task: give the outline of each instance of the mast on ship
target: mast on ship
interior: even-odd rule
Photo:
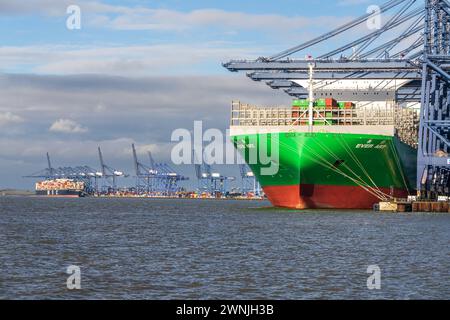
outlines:
[[[313,119],[314,105],[314,86],[313,77],[315,64],[311,62],[311,63],[308,64],[309,68],[309,132],[311,133],[313,130],[313,123],[314,117]]]

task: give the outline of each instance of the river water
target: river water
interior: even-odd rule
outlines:
[[[55,199],[24,197],[0,197],[0,299],[450,299],[450,214],[385,214],[368,211],[294,211],[270,208],[269,202],[247,201],[123,199]],[[67,290],[67,268],[72,265],[80,267],[81,290]],[[367,284],[367,267],[373,265],[380,268],[380,289],[369,290]]]

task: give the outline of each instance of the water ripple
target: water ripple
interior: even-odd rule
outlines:
[[[295,212],[270,208],[266,202],[132,199],[73,199],[0,198],[0,251],[1,257],[0,298],[25,299],[45,298],[52,299],[327,299],[450,299],[450,215],[428,214],[382,214],[369,212],[321,211]],[[79,265],[82,271],[82,291],[69,291],[66,287],[66,268],[70,265]],[[375,291],[368,290],[366,268],[372,264],[379,265],[382,271],[382,289]]]

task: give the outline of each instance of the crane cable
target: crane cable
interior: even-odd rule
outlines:
[[[385,198],[386,194],[379,189],[379,188],[367,172],[366,174],[373,184],[374,185],[373,187],[368,183],[365,181],[356,173],[344,162],[343,165],[345,167],[354,175],[368,187],[369,187],[375,192],[379,194],[381,198],[382,197]],[[364,173],[365,169],[361,166],[363,165],[357,164],[360,162],[356,159],[351,158],[355,161],[355,162],[363,171]],[[340,160],[339,158],[330,151],[329,154],[335,158],[335,160]],[[325,148],[322,148],[326,151],[328,151],[324,149]]]
[[[339,137],[340,141],[341,144],[344,148],[350,155],[350,156],[357,164],[363,172],[369,179],[372,183],[381,193],[385,194],[385,193],[381,191],[381,190],[376,184],[374,180],[369,174],[365,167],[362,164],[356,155],[351,148],[347,143],[342,137]]]
[[[305,156],[312,161],[343,176],[347,178],[356,184],[375,197],[381,200],[385,200],[386,199],[375,191],[377,190],[373,190],[374,188],[368,185],[363,181],[354,178],[350,176],[344,172],[338,169],[331,163],[324,158],[310,147],[303,143],[302,147],[309,151],[312,154],[322,161],[322,163],[316,159],[309,156]],[[286,143],[278,141],[280,145],[294,153],[298,153],[298,149],[293,148]],[[299,147],[299,145],[296,146]]]
[[[365,185],[373,189],[373,191],[379,194],[384,197],[386,194],[380,190],[380,189],[376,184],[372,178],[365,169],[359,161],[355,155],[348,151],[341,141],[339,142],[341,146],[345,149],[352,159],[357,165],[361,170],[368,178],[373,185],[373,187],[366,181],[365,182],[361,176],[360,176],[344,162],[343,165],[349,171],[354,175],[359,178],[359,180],[365,183]],[[335,158],[335,160],[339,160],[341,159],[337,156],[327,147],[318,142],[319,146],[321,146],[324,151],[328,152],[331,156]]]
[[[373,188],[369,186],[363,181],[354,178],[343,172],[342,170],[338,169],[332,164],[311,149],[312,150],[308,150],[318,158],[322,160],[322,163],[311,157],[307,157],[312,161],[317,163],[347,178],[365,190],[372,195],[381,200],[384,200],[384,197],[380,194],[377,193]],[[308,147],[304,146],[306,149],[308,149]],[[324,163],[328,164],[326,165],[322,164]]]

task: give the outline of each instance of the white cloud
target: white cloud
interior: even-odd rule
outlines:
[[[121,13],[123,14],[128,12],[133,9],[127,7],[110,5],[95,1],[84,1],[62,0],[30,0],[24,1],[0,0],[0,14],[9,15],[34,15],[59,16],[66,15],[66,10],[68,6],[75,4],[79,5],[84,11],[92,13],[100,12],[117,13]]]
[[[338,3],[339,6],[355,6],[369,3],[369,0],[340,0]]]
[[[228,11],[217,9],[198,9],[187,12],[165,9],[155,9],[150,7],[138,6],[133,7],[107,4],[99,1],[77,1],[76,3],[81,9],[83,19],[88,25],[123,30],[150,30],[181,31],[186,29],[207,27],[225,29],[229,32],[251,29],[255,30],[295,32],[306,27],[323,26],[323,21],[328,21],[328,25],[341,24],[344,18],[332,17],[287,16],[276,14],[253,14],[235,11]],[[32,15],[65,16],[67,6],[74,4],[72,0],[34,0],[22,1],[0,0],[0,14]],[[354,0],[344,0],[341,2],[356,1]]]
[[[97,147],[101,146],[106,162],[113,167],[128,173],[134,172],[131,153],[131,143],[136,143],[139,161],[149,164],[147,153],[150,149],[156,162],[170,162],[171,144],[170,139],[172,131],[179,128],[192,130],[194,120],[203,120],[205,128],[218,128],[224,130],[229,126],[229,113],[231,101],[235,99],[259,105],[268,105],[289,104],[291,99],[281,91],[272,90],[263,83],[252,82],[243,75],[224,73],[224,76],[116,77],[100,75],[52,76],[13,74],[15,75],[0,74],[0,94],[1,100],[0,113],[10,112],[26,120],[34,119],[25,125],[20,125],[22,131],[0,136],[0,184],[10,187],[29,187],[33,183],[20,177],[27,173],[36,172],[46,166],[45,152],[50,152],[54,166],[73,166],[86,164],[98,169]],[[49,119],[70,119],[76,123],[73,127],[89,128],[88,132],[81,134],[65,134],[49,130]],[[193,168],[189,167],[187,174],[193,174]],[[3,132],[12,132],[11,128]],[[21,160],[24,165],[17,165]]]
[[[279,14],[256,14],[216,9],[200,9],[187,12],[139,6],[112,5],[97,1],[76,1],[82,12],[82,26],[95,34],[95,28],[118,30],[154,30],[174,32],[176,42],[150,45],[110,46],[93,45],[89,46],[49,45],[23,46],[0,46],[0,68],[5,72],[51,74],[83,74],[134,75],[141,76],[180,73],[187,74],[198,73],[199,69],[207,70],[207,66],[216,65],[219,70],[221,62],[234,58],[244,59],[258,57],[265,53],[274,53],[276,47],[285,50],[285,45],[280,43],[281,36],[287,42],[286,46],[290,46],[291,41],[301,42],[311,37],[311,32],[316,33],[349,21],[348,17],[329,17],[287,16]],[[40,15],[65,17],[67,5],[73,4],[73,0],[30,0],[25,2],[5,0],[0,0],[0,15]],[[240,43],[216,42],[215,39],[222,39],[220,34],[242,39],[238,34],[248,30],[266,35],[275,35],[278,44],[267,46],[255,45],[251,42]],[[210,30],[215,30],[213,41],[202,41]],[[198,33],[202,34],[198,42],[185,39],[186,34],[190,38]]]
[[[145,144],[143,145],[137,145],[136,147],[136,151],[138,155],[144,156],[148,156],[148,152],[154,153],[158,153],[162,152],[161,145],[153,144]]]
[[[21,117],[10,112],[6,112],[4,113],[0,113],[0,125],[2,126],[6,126],[12,124],[20,123],[24,121],[25,120]]]
[[[76,122],[72,120],[68,119],[59,119],[53,123],[49,129],[49,130],[53,132],[72,133],[84,133],[88,132],[88,128],[82,126]]]
[[[220,69],[220,63],[233,58],[248,58],[257,56],[263,49],[243,46],[238,48],[229,43],[217,43],[213,42],[196,45],[170,44],[145,46],[126,46],[92,47],[51,45],[43,46],[26,46],[22,47],[6,46],[0,47],[0,68],[8,72],[19,72],[31,70],[35,73],[46,74],[102,74],[136,76],[162,74],[167,74],[171,72],[184,73],[193,73],[198,65],[203,65],[207,63],[216,64]]]
[[[12,160],[12,157],[16,157],[16,160],[33,158],[34,159],[44,159],[47,151],[54,158],[56,166],[62,165],[56,162],[57,157],[65,160],[70,159],[76,163],[80,164],[85,160],[93,164],[98,163],[98,153],[97,148],[99,145],[105,158],[112,161],[123,160],[130,160],[132,155],[131,150],[131,144],[136,142],[135,140],[127,137],[122,137],[115,139],[93,140],[89,139],[81,140],[74,140],[69,143],[64,139],[57,138],[50,140],[35,141],[31,144],[29,140],[21,139],[14,139],[14,144],[11,144],[11,140],[0,137],[0,158]],[[143,156],[149,150],[149,146],[153,152],[157,153],[157,151],[161,146],[157,147],[136,144],[138,154]]]
[[[331,17],[323,17],[287,16],[275,14],[252,14],[241,12],[235,12],[216,9],[203,9],[186,12],[159,9],[155,10],[151,9],[141,8],[139,9],[130,11],[115,17],[109,17],[106,15],[99,15],[94,22],[99,26],[122,30],[165,30],[180,31],[193,28],[208,27],[230,30],[254,30],[283,31],[290,32],[308,27],[323,27],[323,21],[334,21],[330,24],[339,23],[343,18]]]

